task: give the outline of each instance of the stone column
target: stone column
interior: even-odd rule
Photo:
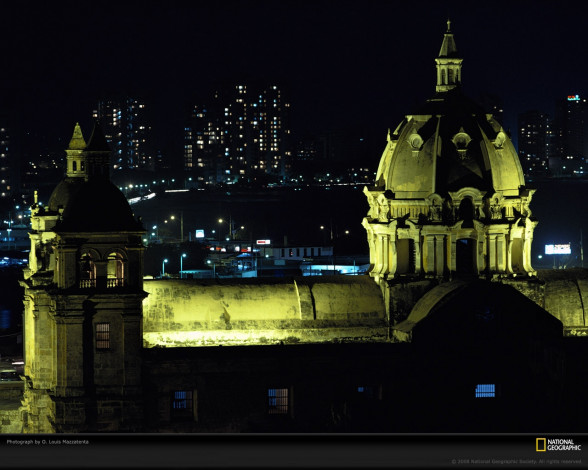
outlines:
[[[95,260],[96,272],[96,288],[106,288],[107,270],[107,260]]]
[[[414,237],[415,257],[415,273],[420,273],[422,268],[422,252],[421,247],[420,234],[418,234]]]
[[[496,246],[497,254],[497,271],[503,274],[506,270],[506,242],[504,233],[497,235],[497,242]]]
[[[513,273],[512,262],[512,249],[513,241],[512,237],[509,236],[509,240],[507,246],[507,254],[506,252],[507,258],[507,272],[509,273]]]
[[[444,248],[445,235],[435,235],[435,273],[438,277],[444,274],[445,257]]]
[[[496,244],[497,242],[497,238],[495,234],[491,234],[493,235],[488,235],[488,267],[490,272],[498,271],[497,262],[497,248]]]
[[[387,255],[386,271],[385,273],[387,278],[393,278],[396,272],[397,268],[397,255],[396,238],[393,234],[389,234],[385,236],[386,238],[386,242],[388,246]]]
[[[434,273],[435,263],[435,240],[434,235],[427,235],[424,237],[425,251],[425,266],[424,266],[426,274],[430,274]]]
[[[457,238],[454,233],[450,233],[447,237],[448,245],[448,258],[447,265],[450,272],[455,272],[456,269]]]
[[[484,257],[485,253],[485,240],[483,236],[479,233],[477,234],[478,238],[476,240],[476,273],[478,274],[484,271],[485,265],[485,261]]]
[[[376,246],[376,238],[374,233],[372,229],[366,224],[367,235],[369,251],[369,258],[372,271],[377,263]]]

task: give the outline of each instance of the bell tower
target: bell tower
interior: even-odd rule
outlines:
[[[110,151],[100,130],[96,126],[87,144],[77,124],[68,148],[66,177],[54,190],[46,207],[37,202],[32,208],[30,268],[25,274],[25,299],[24,326],[26,391],[23,400],[24,432],[89,432],[112,431],[129,432],[141,429],[142,418],[141,365],[142,331],[142,301],[146,294],[143,290],[143,226],[134,217],[124,196],[108,179]]]

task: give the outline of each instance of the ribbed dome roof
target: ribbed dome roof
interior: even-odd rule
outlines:
[[[71,192],[69,200],[65,206],[62,219],[55,227],[55,231],[66,232],[99,232],[122,231],[139,231],[143,230],[141,223],[136,220],[126,199],[120,190],[111,182],[103,178],[93,178],[77,186],[77,191]],[[72,191],[75,187],[70,186]]]
[[[390,190],[398,198],[424,198],[434,193],[442,195],[466,187],[472,187],[486,192],[499,191],[505,196],[518,194],[519,188],[525,185],[522,169],[515,149],[509,137],[498,122],[474,102],[463,94],[461,87],[461,59],[455,59],[456,50],[452,32],[445,33],[441,54],[437,59],[437,93],[414,114],[408,115],[388,139],[388,144],[382,156],[376,178],[376,188],[382,190]]]

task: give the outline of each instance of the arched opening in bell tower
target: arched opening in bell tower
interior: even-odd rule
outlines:
[[[96,287],[96,266],[91,254],[86,253],[81,256],[80,261],[80,287],[83,288]]]
[[[415,244],[413,239],[397,239],[396,243],[397,255],[397,268],[396,272],[399,274],[415,273]]]
[[[107,262],[107,287],[120,287],[124,285],[124,274],[125,262],[123,256],[119,253],[113,252],[108,255]]]
[[[461,238],[456,241],[456,274],[459,276],[469,276],[477,274],[476,249],[476,240],[471,238]]]

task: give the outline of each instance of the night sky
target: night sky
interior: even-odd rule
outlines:
[[[166,152],[180,152],[184,116],[192,103],[205,101],[211,88],[220,82],[236,83],[254,78],[279,83],[287,93],[292,106],[292,127],[296,136],[330,129],[355,130],[373,135],[385,142],[387,127],[396,128],[401,118],[434,93],[435,63],[449,16],[463,63],[463,87],[473,99],[486,92],[502,98],[505,110],[505,127],[516,133],[516,113],[535,108],[551,113],[556,98],[585,93],[588,74],[588,45],[585,15],[571,2],[550,0],[481,2],[469,1],[421,1],[417,2],[324,0],[268,1],[180,1],[18,2],[3,4],[0,19],[1,68],[0,102],[6,112],[17,115],[28,131],[48,134],[50,138],[69,139],[75,121],[89,126],[91,110],[100,96],[122,92],[144,97],[153,113],[153,130],[157,145]]]

